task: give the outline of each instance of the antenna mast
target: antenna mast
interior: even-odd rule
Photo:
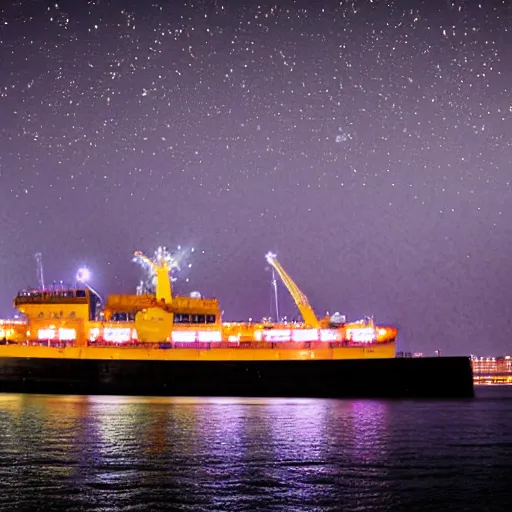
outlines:
[[[279,310],[278,299],[278,293],[276,275],[275,270],[272,266],[272,286],[274,294],[275,304],[276,318],[276,322],[280,322]]]
[[[42,260],[42,255],[40,252],[36,252],[34,256],[35,257],[37,268],[36,266],[37,276],[40,288],[43,289],[45,288],[44,283],[43,267]]]

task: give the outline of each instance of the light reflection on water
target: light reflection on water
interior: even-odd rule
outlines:
[[[352,454],[353,458],[363,462],[375,462],[385,460],[387,455],[386,445],[387,437],[386,433],[387,425],[388,402],[370,401],[353,401],[351,404],[351,423],[353,430],[352,434],[353,442],[353,449]]]
[[[53,503],[68,510],[117,510],[143,504],[147,510],[290,510],[313,511],[336,510],[452,510],[446,500],[454,502],[453,510],[483,510],[480,495],[492,493],[495,506],[486,510],[509,510],[512,497],[508,476],[512,467],[512,389],[481,391],[478,400],[455,402],[348,400],[200,398],[62,397],[37,395],[0,395],[0,485],[10,491],[0,493],[1,510],[31,509],[46,510]]]

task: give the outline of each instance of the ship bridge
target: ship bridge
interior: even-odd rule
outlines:
[[[39,339],[46,339],[52,337],[47,333],[60,332],[65,339],[85,339],[86,325],[95,318],[99,299],[86,288],[70,287],[59,285],[44,288],[23,290],[18,293],[14,300],[14,305],[28,320],[28,330]]]
[[[74,287],[62,285],[55,285],[42,288],[28,289],[20,290],[14,300],[12,305],[30,320],[59,319],[67,319],[87,321],[95,319],[99,306],[100,299],[87,288]]]
[[[18,293],[14,300],[14,306],[31,321],[53,319],[67,319],[88,321],[93,318],[97,304],[95,299],[87,289],[76,288],[61,286],[55,286],[42,289],[35,289],[23,290]]]
[[[61,287],[48,287],[50,288],[27,290],[23,290],[18,293],[14,300],[14,306],[19,309],[20,306],[32,304],[32,305],[41,304],[88,304],[89,300],[89,291],[85,289]]]

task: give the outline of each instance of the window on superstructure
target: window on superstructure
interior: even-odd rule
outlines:
[[[117,312],[112,315],[112,320],[118,322],[122,322],[129,321],[134,319],[134,316],[126,312]]]
[[[211,324],[216,323],[216,319],[215,315],[207,315],[206,318],[206,323]]]
[[[190,323],[190,315],[187,314],[177,313],[174,316],[174,322],[177,323]]]

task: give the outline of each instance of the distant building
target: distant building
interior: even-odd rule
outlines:
[[[471,361],[473,369],[474,379],[475,384],[512,384],[512,360],[511,356],[493,357],[481,357],[471,356]]]

